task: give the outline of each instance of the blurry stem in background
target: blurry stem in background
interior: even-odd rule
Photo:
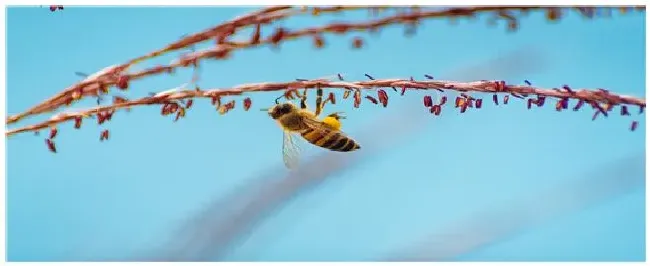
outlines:
[[[432,234],[413,246],[402,251],[397,255],[381,260],[394,261],[445,261],[456,260],[460,256],[467,255],[480,248],[499,243],[520,232],[533,229],[537,226],[562,216],[579,211],[644,187],[645,181],[645,158],[644,153],[636,156],[630,156],[619,160],[605,168],[598,169],[579,179],[559,185],[536,194],[532,196],[507,203],[502,208],[475,214],[446,228],[436,228],[437,234]]]

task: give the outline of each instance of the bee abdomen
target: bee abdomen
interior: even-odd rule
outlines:
[[[301,132],[301,136],[310,143],[315,145],[317,146],[321,146],[317,144],[317,143],[322,140],[326,136],[321,132],[317,131],[313,129],[309,128]]]
[[[343,152],[348,152],[356,150],[361,147],[352,139],[339,133],[335,133],[326,140],[321,147],[334,151]]]
[[[348,137],[337,132],[332,132],[328,134],[311,129],[308,129],[302,132],[301,131],[301,136],[310,143],[317,146],[334,151],[343,152],[348,152],[356,150],[361,147],[352,139]]]

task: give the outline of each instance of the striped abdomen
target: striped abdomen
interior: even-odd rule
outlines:
[[[300,133],[303,138],[313,145],[317,146],[334,151],[343,152],[348,152],[356,150],[361,147],[351,138],[339,131],[329,130],[318,130],[311,128],[309,128],[304,130]]]

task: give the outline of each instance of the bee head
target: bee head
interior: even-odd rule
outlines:
[[[283,103],[275,105],[273,108],[269,109],[268,113],[273,119],[277,119],[282,116],[291,112],[295,110],[296,107],[292,104],[292,103],[288,102],[287,103]]]

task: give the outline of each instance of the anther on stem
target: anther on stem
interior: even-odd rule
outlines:
[[[284,28],[280,27],[279,27],[275,29],[275,31],[271,37],[271,39],[270,39],[272,44],[277,46],[284,38],[286,31]]]
[[[118,77],[117,83],[117,87],[122,90],[124,90],[128,89],[129,85],[129,76],[126,75],[122,75]],[[107,90],[107,88],[108,87],[104,86],[103,90]],[[101,85],[100,87],[102,87]]]
[[[355,108],[359,108],[359,107],[361,103],[361,94],[360,90],[356,90],[354,94],[354,106]]]
[[[50,131],[49,138],[50,139],[54,139],[57,135],[58,131],[56,127],[52,127]]]
[[[355,49],[359,49],[363,47],[363,40],[359,37],[355,37],[353,40],[353,46]]]
[[[592,117],[592,121],[594,121],[597,117],[600,112],[599,111],[595,111]]]
[[[441,112],[441,106],[439,105],[435,105],[430,108],[430,112],[434,114],[435,116],[439,116]]]
[[[314,46],[319,49],[324,47],[324,40],[322,36],[320,35],[314,35],[313,40]]]
[[[100,134],[100,141],[108,140],[109,138],[109,130],[105,129],[107,130],[103,130]]]
[[[170,113],[169,110],[169,103],[166,103],[162,105],[161,110],[161,115],[165,116],[169,114]]]
[[[255,30],[251,39],[251,43],[254,44],[258,44],[260,43],[261,29],[261,25],[259,24],[257,24]]]
[[[351,90],[345,90],[343,94],[343,99],[346,99],[350,96]]]
[[[176,113],[177,111],[180,107],[177,103],[170,103],[169,106],[169,113]]]
[[[547,8],[546,16],[547,20],[551,21],[555,21],[560,19],[561,17],[561,9],[559,8]]]
[[[382,89],[378,90],[378,98],[381,103],[383,107],[387,107],[388,101],[388,96],[386,92]]]
[[[468,107],[468,106],[467,102],[463,102],[460,107],[460,111],[461,113],[465,113]]]
[[[593,107],[598,110],[596,111],[599,112],[603,113],[603,114],[606,118],[608,115],[607,111],[598,103],[596,102],[592,102],[592,107]]]
[[[55,143],[50,139],[46,139],[45,141],[48,148],[52,153],[57,153],[57,151]]]
[[[620,115],[623,116],[628,116],[631,114],[628,111],[628,110],[627,106],[623,105],[622,105],[620,109]]]
[[[181,107],[180,107],[176,113],[176,115],[174,121],[175,122],[179,120],[181,118],[185,116],[186,110],[185,108]]]
[[[574,106],[573,111],[577,111],[581,108],[584,103],[584,100],[579,100],[577,104]]]
[[[423,102],[425,107],[431,107],[433,104],[432,97],[428,95],[423,97]]]
[[[219,108],[221,105],[221,97],[217,96],[212,96],[211,99],[211,104],[215,106],[217,108]]]
[[[556,104],[556,111],[561,111],[563,109],[567,109],[568,105],[568,100],[567,98],[563,98],[559,100],[558,101]]]
[[[467,104],[469,108],[474,108],[474,98],[468,98],[466,101]]]
[[[248,111],[250,108],[252,104],[252,100],[248,97],[243,100],[243,106],[245,111]]]
[[[482,99],[476,99],[475,104],[476,108],[479,109],[482,107]]]
[[[330,102],[331,102],[331,104],[335,105],[336,103],[336,98],[334,93],[333,92],[329,92],[327,100]]]
[[[231,101],[219,107],[218,110],[221,115],[223,115],[227,113],[231,110],[235,108],[235,100],[231,100]]]
[[[74,118],[75,120],[74,128],[77,129],[79,129],[81,127],[82,121],[82,117],[80,116],[78,116]]]
[[[378,104],[378,100],[373,97],[369,95],[368,95],[364,97],[374,104]]]
[[[99,112],[101,113],[97,113],[97,120],[99,125],[103,124],[105,122],[106,118],[103,112]]]

